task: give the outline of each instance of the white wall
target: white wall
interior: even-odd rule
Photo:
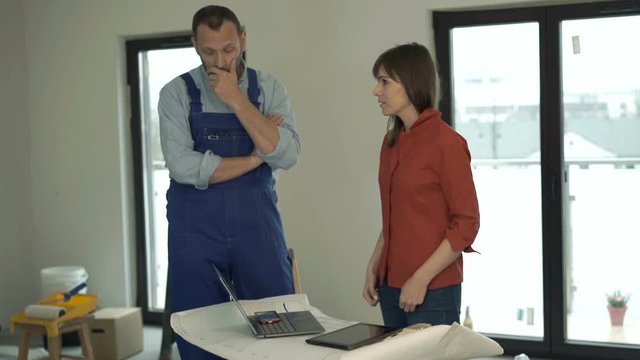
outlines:
[[[27,73],[25,65],[25,39],[24,35],[25,21],[22,2],[18,0],[0,1],[0,43],[3,47],[0,59],[0,201],[0,323],[5,333],[8,329],[8,321],[10,314],[20,310],[37,295],[37,290],[32,287],[37,278],[37,273],[33,256],[34,242],[31,227],[33,223],[30,211],[32,198],[30,190],[31,179],[30,164],[31,145],[30,126],[26,105],[27,89]]]
[[[131,152],[125,83],[124,39],[190,29],[192,13],[209,1],[135,0],[92,1],[78,0],[8,0],[0,4],[0,38],[4,47],[0,63],[3,75],[0,90],[1,109],[0,156],[3,166],[0,188],[1,285],[0,322],[5,327],[11,314],[39,296],[39,270],[46,266],[77,264],[86,267],[90,275],[89,290],[99,294],[101,306],[122,306],[135,304],[135,278]],[[386,123],[371,92],[374,82],[369,70],[377,55],[400,42],[417,41],[434,48],[430,10],[477,5],[522,2],[515,0],[409,0],[399,1],[377,0],[261,0],[219,1],[233,8],[247,27],[250,64],[280,77],[286,83],[294,105],[303,142],[303,153],[298,166],[282,176],[279,186],[280,204],[290,245],[296,249],[304,288],[313,304],[333,316],[366,321],[380,321],[378,309],[369,308],[360,297],[364,270],[380,227],[377,163],[379,148]]]

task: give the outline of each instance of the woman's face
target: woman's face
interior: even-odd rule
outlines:
[[[373,95],[377,97],[379,105],[383,114],[387,116],[398,116],[402,118],[402,115],[413,111],[413,107],[407,95],[404,87],[400,82],[395,80],[381,67],[378,71],[376,78],[377,82],[373,92]]]

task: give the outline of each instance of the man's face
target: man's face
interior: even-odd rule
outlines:
[[[192,37],[192,43],[203,64],[208,71],[214,66],[229,72],[233,60],[236,59],[237,66],[242,53],[245,49],[246,41],[246,35],[244,32],[239,36],[235,25],[231,22],[225,20],[221,26],[217,31],[211,29],[205,24],[200,24],[197,29],[195,37]]]

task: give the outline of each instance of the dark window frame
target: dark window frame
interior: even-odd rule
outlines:
[[[157,311],[151,311],[148,306],[149,301],[147,263],[146,235],[143,166],[142,132],[141,103],[141,86],[140,81],[142,70],[140,66],[139,56],[141,52],[153,50],[192,47],[190,32],[154,38],[138,39],[133,39],[125,41],[126,55],[127,85],[129,86],[130,104],[130,127],[131,133],[134,185],[135,219],[136,263],[137,276],[136,295],[136,305],[142,309],[144,324],[162,324],[162,313]]]
[[[450,30],[456,27],[490,25],[526,22],[538,22],[540,43],[540,144],[541,154],[543,283],[544,315],[544,336],[542,341],[522,337],[488,334],[504,348],[506,354],[514,355],[523,352],[531,356],[558,359],[613,359],[628,360],[640,358],[640,346],[624,344],[600,344],[584,341],[566,341],[565,336],[565,309],[563,259],[562,185],[563,167],[563,138],[561,64],[560,23],[565,20],[640,14],[640,0],[628,1],[615,1],[491,10],[455,11],[433,11],[433,20],[436,44],[436,53],[443,92],[440,108],[444,118],[452,125],[454,117],[452,105],[451,71]]]

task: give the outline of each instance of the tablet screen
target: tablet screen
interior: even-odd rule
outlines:
[[[400,331],[400,329],[378,325],[362,323],[358,323],[348,327],[307,339],[306,342],[310,344],[332,347],[347,350],[352,349],[378,341],[386,337],[394,334]]]

